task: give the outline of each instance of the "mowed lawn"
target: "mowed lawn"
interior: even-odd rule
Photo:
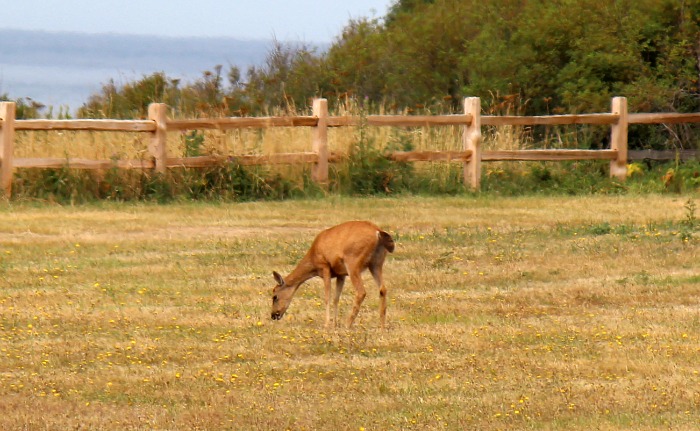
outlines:
[[[351,198],[236,204],[104,204],[73,207],[0,202],[0,430],[24,430],[287,430],[636,429],[694,429],[700,421],[700,231],[691,196],[640,196],[549,197]],[[272,270],[288,274],[321,229],[349,219],[370,219],[395,236],[396,250],[385,263],[385,279],[389,290],[388,329],[379,331],[377,289],[367,274],[368,296],[353,329],[324,330],[324,303],[318,278],[301,287],[282,321],[270,321]],[[342,318],[349,312],[353,289],[348,280],[341,302]]]

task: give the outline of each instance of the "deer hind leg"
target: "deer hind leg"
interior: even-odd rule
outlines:
[[[334,326],[337,326],[338,318],[338,309],[339,301],[343,288],[345,280],[345,276],[337,276],[335,292],[333,299],[333,303],[334,313],[333,322]]]
[[[355,296],[352,311],[348,319],[347,324],[347,328],[351,327],[355,319],[359,312],[361,305],[365,298],[366,294],[365,288],[364,288],[360,271],[355,270],[350,272],[350,277],[352,282],[355,290]]]
[[[386,319],[386,311],[387,289],[383,282],[382,267],[381,265],[375,265],[377,266],[370,267],[370,271],[376,283],[379,288],[380,302],[379,310],[380,324],[382,329],[385,329]]]
[[[324,268],[322,271],[322,276],[324,284],[324,289],[326,308],[326,314],[325,327],[326,329],[330,328],[331,316],[331,279],[330,268]]]

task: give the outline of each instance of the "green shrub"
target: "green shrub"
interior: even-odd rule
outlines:
[[[678,161],[670,162],[655,162],[649,161],[634,164],[635,170],[640,172],[628,178],[628,186],[634,191],[644,193],[696,193],[700,192],[700,161],[694,160],[683,162]]]
[[[242,166],[232,159],[215,166],[201,169],[189,168],[174,168],[163,174],[154,173],[151,169],[120,169],[115,167],[102,171],[92,171],[66,168],[50,169],[18,169],[13,179],[13,198],[18,199],[37,199],[66,204],[82,203],[96,200],[168,202],[174,200],[213,200],[234,201],[271,200],[326,195],[327,191],[312,181],[309,169],[296,169],[288,176],[301,177],[300,181],[294,182],[281,173],[262,166]],[[571,195],[637,193],[700,193],[700,162],[636,163],[630,166],[631,176],[624,182],[609,178],[608,162],[586,161],[582,162],[532,162],[484,164],[481,193],[505,196],[536,194],[564,194]],[[331,167],[330,190],[336,193],[355,195],[386,195],[406,193],[433,195],[471,193],[463,183],[461,163],[410,164],[391,161],[386,155],[397,147],[388,147],[381,151],[370,141],[361,138],[345,160]],[[401,150],[411,149],[405,145]]]
[[[261,167],[246,168],[232,160],[215,167],[200,169],[183,169],[177,173],[185,189],[182,194],[188,198],[196,200],[208,199],[238,201],[264,200],[271,199],[282,199],[290,197],[294,194],[294,187],[292,183],[284,178],[279,174],[273,174]]]
[[[335,178],[331,178],[332,188],[343,193],[357,195],[366,195],[389,194],[410,190],[415,181],[415,169],[411,164],[404,162],[394,162],[386,156],[393,151],[410,151],[412,147],[409,141],[401,140],[389,145],[383,150],[378,147],[373,137],[368,137],[365,126],[361,126],[356,144],[351,146],[347,157],[335,172]]]
[[[530,162],[510,163],[504,167],[493,169],[485,165],[481,189],[483,193],[490,193],[507,196],[512,195],[537,194],[565,194],[569,195],[592,194],[615,194],[624,192],[626,188],[625,184],[609,177],[608,164],[603,162],[586,162]]]
[[[171,169],[163,175],[149,170],[127,170],[114,167],[103,171],[87,171],[67,168],[53,169],[21,169],[16,173],[13,183],[13,198],[18,199],[37,199],[66,204],[80,203],[98,200],[129,201],[150,201],[163,203],[178,199],[242,201],[291,198],[304,192],[278,173],[272,173],[261,167],[246,168],[230,160],[218,166],[201,169],[184,168],[180,169]]]
[[[15,175],[13,185],[13,195],[61,203],[80,203],[86,200],[85,197],[96,193],[97,189],[88,172],[65,168],[56,169],[31,169],[21,170],[19,174]]]

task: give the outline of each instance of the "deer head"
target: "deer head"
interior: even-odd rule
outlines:
[[[280,320],[286,311],[293,297],[296,290],[294,287],[286,284],[282,276],[278,272],[273,272],[274,279],[277,283],[273,290],[271,319],[276,320]]]

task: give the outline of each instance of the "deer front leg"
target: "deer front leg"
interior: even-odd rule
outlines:
[[[361,276],[358,272],[351,273],[351,280],[355,289],[355,295],[353,308],[347,322],[347,327],[350,328],[359,312],[361,305],[365,298],[366,294],[365,288],[364,288]]]
[[[335,294],[333,299],[334,317],[333,322],[335,327],[337,326],[338,318],[338,311],[339,301],[343,288],[345,280],[345,276],[338,276],[336,281],[336,285]]]

